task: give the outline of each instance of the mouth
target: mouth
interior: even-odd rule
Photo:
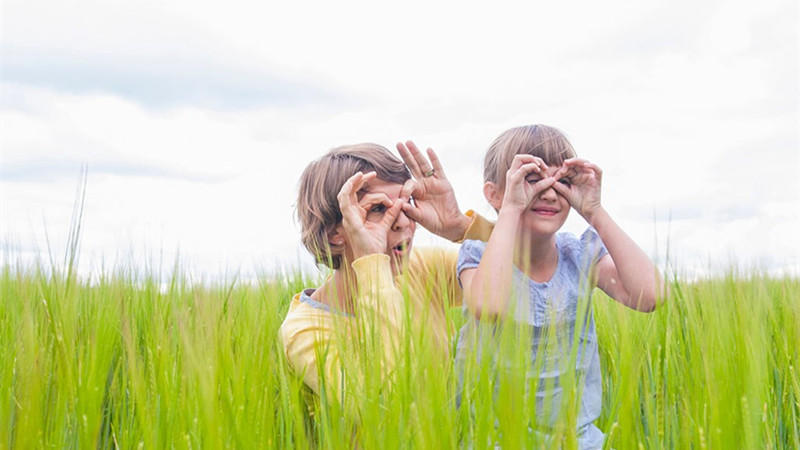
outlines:
[[[396,245],[391,248],[391,255],[397,257],[402,257],[407,255],[410,250],[411,246],[411,238],[403,240]]]
[[[535,213],[542,216],[554,216],[559,213],[559,210],[555,208],[547,207],[536,207],[531,210]]]

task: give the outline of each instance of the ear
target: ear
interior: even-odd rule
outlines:
[[[487,181],[484,185],[483,190],[484,195],[486,199],[493,208],[498,211],[502,205],[504,190],[499,189],[497,185],[492,182]]]
[[[327,232],[327,236],[329,245],[333,248],[339,248],[343,247],[346,242],[346,235],[343,228],[342,224],[339,224]]]

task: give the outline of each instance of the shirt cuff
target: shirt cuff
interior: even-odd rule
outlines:
[[[466,240],[473,240],[488,241],[494,227],[494,224],[479,214],[470,209],[464,213],[473,220],[462,238],[453,242],[457,243],[461,243]]]

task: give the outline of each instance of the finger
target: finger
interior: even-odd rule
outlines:
[[[410,150],[401,142],[396,143],[396,147],[402,158],[404,162],[411,172],[414,177],[418,179],[422,178],[422,173],[417,162],[414,158]],[[414,142],[407,141],[412,144]]]
[[[423,222],[424,216],[420,208],[417,207],[413,204],[409,202],[404,202],[402,206],[402,211],[410,218],[416,222],[421,223]]]
[[[512,173],[512,179],[516,179],[519,178],[524,179],[533,173],[543,175],[541,167],[538,162],[534,161],[520,166]]]
[[[396,199],[393,203],[389,209],[385,213],[381,222],[385,226],[389,229],[393,225],[399,214],[401,210],[402,206],[405,202],[401,199]]]
[[[596,165],[587,161],[587,162],[584,166],[585,168],[594,172],[595,176],[598,180],[601,179],[603,173],[599,166]]]
[[[356,182],[360,183],[360,181],[363,175],[360,171],[355,174],[346,180],[342,187],[337,195],[337,197],[341,210],[345,202],[346,203],[350,201],[350,196],[354,191]]]
[[[562,165],[553,175],[554,178],[558,179],[565,178],[570,178],[566,175],[573,170],[571,167],[569,167]]]
[[[541,158],[528,154],[519,154],[514,156],[511,166],[513,169],[516,165],[517,168],[524,164],[535,163],[540,169],[547,170],[548,166]]]
[[[422,154],[414,143],[415,142],[408,140],[406,144],[418,167],[420,175],[423,175],[431,169],[431,167],[424,155]]]
[[[562,164],[564,166],[572,167],[577,166],[581,166],[585,164],[589,163],[589,161],[585,159],[577,157],[573,157],[575,158],[570,158],[565,160]]]
[[[427,148],[427,154],[432,166],[436,173],[436,176],[441,179],[446,179],[445,173],[442,165],[438,157],[432,148]]]
[[[562,185],[558,183],[556,178],[552,177],[548,177],[536,182],[533,186],[533,195],[534,197],[540,193],[545,191],[551,187],[555,187],[558,191],[557,185]]]
[[[567,186],[560,182],[556,182],[552,184],[552,185],[556,192],[560,194],[566,198],[569,198],[570,192],[571,194],[571,187]],[[554,178],[555,181],[558,178]]]
[[[374,207],[381,204],[386,207],[391,207],[393,203],[391,199],[384,193],[371,193],[363,196],[357,204],[366,211],[368,211]]]
[[[417,187],[417,182],[412,179],[408,179],[404,184],[401,190],[400,197],[405,202],[409,201],[413,193]]]

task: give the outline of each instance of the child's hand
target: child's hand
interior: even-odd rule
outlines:
[[[503,197],[502,208],[514,208],[523,211],[527,209],[537,195],[554,185],[556,178],[546,176],[548,167],[542,159],[528,154],[517,154],[513,160],[511,166],[506,175],[506,183],[505,192]],[[531,181],[528,177],[532,177]]]
[[[371,172],[364,174],[358,172],[347,180],[337,196],[343,217],[342,222],[346,236],[356,258],[370,254],[385,253],[388,243],[388,233],[401,210],[402,204],[407,201],[410,185],[404,187],[402,196],[393,202],[386,194],[382,193],[365,194],[359,202],[357,194],[364,184],[376,178],[376,172]],[[381,219],[373,221],[368,220],[368,214],[376,214]]]
[[[411,195],[414,200],[413,204],[409,202],[403,204],[403,211],[412,219],[433,233],[450,240],[456,240],[462,238],[470,224],[470,219],[460,211],[452,186],[446,177],[444,170],[436,154],[431,148],[427,148],[427,159],[411,140],[405,143],[397,143],[396,147],[405,163],[408,167],[416,181]]]
[[[601,209],[601,190],[602,170],[597,166],[584,159],[572,158],[564,161],[561,168],[557,171],[554,177],[559,180],[566,178],[569,183],[555,183],[554,187],[558,193],[565,197],[573,208],[590,223],[594,213]]]

